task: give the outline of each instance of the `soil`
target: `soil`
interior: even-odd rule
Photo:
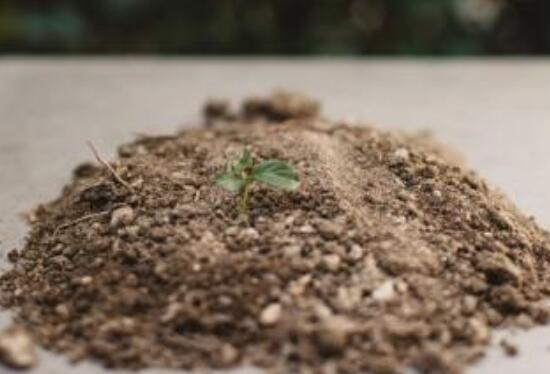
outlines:
[[[94,359],[111,368],[223,368],[249,364],[284,373],[398,373],[411,366],[425,373],[458,373],[483,355],[494,328],[506,326],[530,326],[548,322],[548,308],[542,303],[550,292],[550,235],[446,151],[423,136],[410,136],[328,121],[320,117],[318,102],[298,95],[278,93],[270,97],[247,100],[237,112],[224,101],[213,101],[205,107],[205,126],[170,136],[144,137],[120,147],[118,159],[109,165],[87,163],[76,168],[73,180],[57,200],[39,206],[30,216],[31,230],[24,248],[9,254],[14,267],[0,277],[1,304],[15,310],[17,321],[30,330],[43,347],[66,354],[71,360]],[[249,217],[236,216],[234,196],[214,185],[212,178],[239,154],[246,146],[258,161],[277,157],[296,167],[302,183],[296,193],[276,192],[258,184],[252,192]]]
[[[513,343],[505,339],[501,339],[500,345],[504,352],[507,356],[511,356],[513,357],[518,355],[519,354],[519,350],[516,344]]]

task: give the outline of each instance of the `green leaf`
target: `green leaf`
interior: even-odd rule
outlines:
[[[243,188],[245,184],[245,180],[239,176],[237,176],[232,173],[221,173],[216,176],[215,183],[219,186],[229,191],[234,193],[239,192]]]
[[[298,176],[295,170],[291,166],[284,162],[277,160],[268,160],[255,167],[252,172],[252,178],[255,180],[260,181],[274,188],[292,191],[298,188],[299,184]]]
[[[239,175],[244,171],[247,169],[251,168],[253,165],[253,161],[250,152],[246,149],[244,149],[238,161],[232,166],[231,170],[234,174]]]

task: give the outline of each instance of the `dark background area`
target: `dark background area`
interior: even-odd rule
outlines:
[[[550,0],[282,0],[276,1],[252,0],[0,0],[0,53],[121,54],[217,54],[352,55],[465,55],[506,54],[540,55],[550,53]]]

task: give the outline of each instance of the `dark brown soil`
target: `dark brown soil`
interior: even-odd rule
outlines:
[[[212,102],[206,110],[209,127],[163,137],[145,137],[121,147],[113,168],[132,188],[120,184],[107,169],[95,164],[80,165],[58,200],[38,207],[31,218],[32,228],[24,249],[9,254],[15,266],[0,279],[2,304],[17,310],[17,320],[31,330],[42,345],[76,360],[93,358],[110,367],[139,368],[145,367],[206,368],[250,364],[290,373],[354,373],[367,369],[379,374],[399,372],[408,365],[427,373],[455,373],[482,356],[494,327],[546,323],[549,312],[540,303],[550,292],[550,236],[473,173],[424,139],[327,122],[318,117],[318,104],[308,99],[280,94],[273,99],[250,99],[240,112],[233,112],[225,102]],[[297,192],[282,194],[258,185],[253,192],[249,220],[236,217],[234,197],[213,184],[213,177],[246,146],[258,160],[277,158],[292,164],[300,173],[301,187]]]

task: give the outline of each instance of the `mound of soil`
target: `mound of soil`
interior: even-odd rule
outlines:
[[[272,97],[249,100],[235,113],[223,102],[212,102],[205,108],[208,126],[165,137],[145,137],[119,148],[119,159],[111,164],[123,183],[103,165],[85,164],[76,169],[73,180],[58,199],[37,208],[31,218],[32,228],[24,249],[9,253],[15,267],[0,278],[2,305],[16,309],[17,320],[26,326],[46,348],[67,354],[72,360],[95,359],[110,367],[222,368],[248,364],[289,373],[352,373],[368,370],[377,373],[394,373],[410,365],[428,373],[453,373],[482,356],[493,327],[547,323],[549,311],[540,303],[550,292],[550,236],[477,176],[422,137],[405,136],[320,119],[318,103],[301,96],[277,94]],[[235,215],[235,197],[214,185],[213,179],[244,147],[259,161],[276,157],[293,165],[299,173],[302,186],[294,193],[275,192],[259,184],[253,191],[248,219]]]

